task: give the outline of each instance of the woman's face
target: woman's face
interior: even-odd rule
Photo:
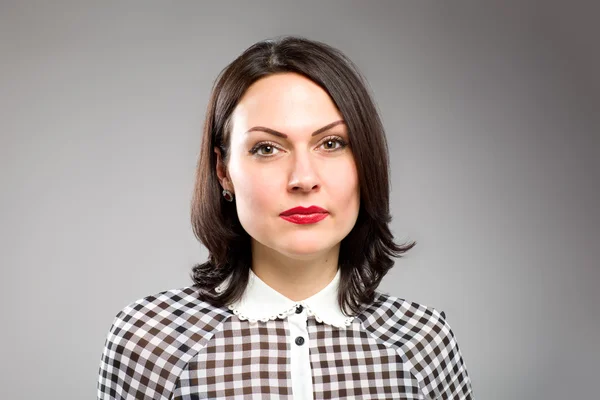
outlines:
[[[230,155],[225,170],[218,168],[221,184],[234,193],[238,217],[243,227],[255,242],[254,246],[264,246],[292,258],[307,259],[329,253],[351,231],[357,219],[360,202],[360,192],[356,166],[349,143],[347,128],[340,113],[327,93],[309,79],[294,73],[281,73],[262,78],[249,87],[232,114],[232,129],[230,137]],[[313,223],[299,224],[282,218],[281,213],[292,208],[316,206],[328,211],[325,218]],[[219,150],[215,148],[220,165],[221,160]]]

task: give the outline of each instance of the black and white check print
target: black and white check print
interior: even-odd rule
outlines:
[[[295,346],[307,346],[313,385],[305,390],[313,399],[474,399],[471,381],[454,335],[443,313],[436,309],[378,292],[375,301],[345,327],[338,327],[317,320],[314,315],[306,316],[307,341],[290,338],[290,318],[284,315],[279,318],[256,322],[240,319],[229,307],[218,308],[198,299],[198,292],[193,286],[148,296],[129,305],[117,314],[108,333],[101,358],[98,386],[98,399],[153,399],[157,400],[228,399],[293,399],[293,376],[290,362]]]

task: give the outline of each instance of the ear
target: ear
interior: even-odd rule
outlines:
[[[216,172],[220,183],[223,188],[229,190],[233,193],[234,192],[233,187],[231,183],[231,179],[229,177],[226,166],[223,161],[221,151],[218,147],[214,147],[214,151],[217,155],[216,168]]]

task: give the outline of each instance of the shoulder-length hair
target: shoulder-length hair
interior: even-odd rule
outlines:
[[[351,146],[357,169],[360,188],[360,208],[355,226],[341,242],[339,259],[340,277],[338,302],[345,315],[355,315],[374,301],[376,289],[385,275],[394,265],[393,257],[399,257],[414,246],[416,242],[397,246],[388,225],[391,220],[389,208],[389,168],[388,149],[383,125],[365,80],[354,63],[340,51],[324,43],[295,36],[286,36],[255,43],[221,71],[214,84],[208,104],[191,207],[191,220],[194,234],[208,250],[209,256],[206,262],[194,266],[191,275],[195,287],[199,288],[202,299],[218,306],[227,305],[241,298],[248,281],[252,258],[250,237],[240,224],[234,202],[224,200],[216,171],[216,157],[214,147],[220,148],[223,162],[227,164],[232,112],[249,86],[258,80],[272,74],[290,72],[303,75],[317,84],[328,93],[342,115],[347,127]],[[227,290],[216,293],[215,288],[231,275]]]

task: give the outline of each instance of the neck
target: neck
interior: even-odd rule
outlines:
[[[252,269],[259,278],[275,290],[293,301],[301,301],[317,293],[329,284],[337,274],[340,244],[323,253],[316,254],[309,257],[297,258],[289,257],[252,240]]]

